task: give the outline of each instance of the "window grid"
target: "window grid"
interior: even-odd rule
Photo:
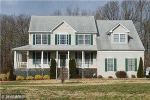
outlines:
[[[107,70],[108,69],[107,71],[115,71],[113,70],[114,68],[114,59],[113,58],[109,58],[107,59],[108,61],[107,68],[108,66]]]
[[[128,58],[128,71],[134,71],[135,69],[135,65],[134,58]]]
[[[36,44],[48,44],[48,34],[36,34],[36,39],[35,40]]]
[[[35,55],[35,63],[37,64],[41,64],[41,52],[36,52]],[[48,58],[48,52],[43,52],[43,64],[48,64],[49,63],[48,60],[49,56]]]
[[[85,44],[86,45],[90,45],[91,41],[91,35],[78,35],[78,44],[80,45],[84,45]]]
[[[113,37],[113,41],[116,42],[125,42],[125,34],[123,33],[117,33],[119,34],[114,34]]]
[[[59,45],[68,44],[68,34],[58,34],[58,43]]]

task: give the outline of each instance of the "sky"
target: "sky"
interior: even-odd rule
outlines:
[[[15,14],[16,15],[22,14],[31,15],[49,15],[53,14],[53,12],[59,9],[61,10],[63,14],[65,14],[68,7],[75,8],[76,6],[80,7],[81,11],[83,9],[92,10],[92,11],[105,4],[106,4],[107,1],[110,1],[108,0],[63,0],[65,1],[61,0],[0,0],[0,6],[1,14],[11,15]]]

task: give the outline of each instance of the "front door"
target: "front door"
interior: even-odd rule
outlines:
[[[62,67],[66,67],[67,63],[66,65],[67,54],[59,54],[59,66]]]

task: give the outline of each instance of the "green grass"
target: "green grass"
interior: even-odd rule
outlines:
[[[45,82],[45,81],[25,81],[7,82],[2,82],[1,85],[1,94],[25,94],[27,98],[27,100],[100,100],[98,99],[103,100],[149,100],[150,98],[150,80],[125,80],[120,80],[108,79],[106,80],[73,80],[68,81],[63,84],[60,83],[60,81],[56,81],[56,83],[53,79],[53,83],[51,80]]]

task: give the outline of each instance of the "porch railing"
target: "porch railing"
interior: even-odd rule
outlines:
[[[26,68],[27,66],[27,62],[17,62],[17,68]]]

